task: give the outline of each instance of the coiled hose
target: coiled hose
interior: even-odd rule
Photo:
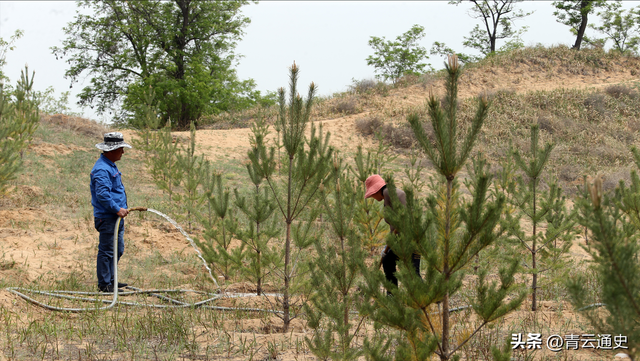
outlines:
[[[276,313],[282,313],[282,311],[254,308],[211,306],[209,303],[222,298],[237,298],[249,296],[248,294],[227,295],[191,290],[158,290],[142,290],[134,287],[128,286],[132,291],[119,292],[117,287],[114,288],[112,301],[99,298],[81,297],[75,295],[91,296],[104,295],[102,292],[58,291],[42,291],[16,287],[10,287],[5,289],[31,303],[49,310],[75,313],[110,309],[116,304],[156,308],[175,308],[198,307],[217,310],[225,310],[248,311]],[[36,300],[24,293],[43,295],[71,300],[108,303],[108,305],[101,307],[73,308],[52,306]],[[176,222],[161,212],[144,207],[133,207],[128,211],[150,211],[163,217],[171,223],[184,235],[194,248],[203,262],[217,288],[219,288],[217,281],[193,241]],[[146,294],[171,303],[162,305],[134,302],[128,302],[118,301],[118,294],[127,295]],[[207,299],[193,303],[184,302],[162,294],[181,293],[188,292],[206,295]],[[122,217],[118,217],[114,230],[113,245],[114,255],[113,259],[114,279],[114,287],[118,282],[117,251],[119,227]],[[263,294],[267,297],[275,294]]]

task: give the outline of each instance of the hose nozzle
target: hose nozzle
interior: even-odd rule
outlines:
[[[129,208],[128,210],[129,212],[134,211],[147,211],[147,208],[145,207],[132,207],[134,208]]]

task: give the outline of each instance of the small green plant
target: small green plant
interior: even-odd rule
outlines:
[[[171,133],[171,126],[168,124],[164,127],[150,136],[148,144],[148,148],[143,148],[147,153],[146,162],[150,173],[154,181],[159,188],[168,193],[170,209],[175,199],[174,194],[182,179],[183,174],[178,162],[177,155],[179,151],[178,140],[174,140]]]

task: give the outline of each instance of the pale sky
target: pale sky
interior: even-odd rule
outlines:
[[[390,41],[416,24],[424,26],[426,35],[420,44],[429,50],[434,41],[444,42],[456,51],[467,53],[473,52],[462,46],[463,38],[479,21],[467,16],[472,4],[450,5],[445,1],[264,1],[257,4],[251,4],[243,8],[243,14],[252,19],[235,51],[243,56],[237,68],[240,79],[254,78],[258,90],[273,91],[282,86],[287,87],[289,66],[295,61],[301,70],[299,86],[305,93],[309,82],[316,82],[320,96],[347,90],[353,79],[359,80],[374,78],[374,68],[366,64],[366,58],[374,53],[367,43],[371,36],[384,37]],[[7,54],[5,72],[14,84],[26,62],[36,73],[34,85],[37,90],[43,90],[52,85],[58,94],[69,89],[70,81],[63,76],[68,64],[55,58],[49,49],[53,46],[60,46],[64,36],[62,28],[74,18],[77,5],[72,1],[0,1],[0,37],[6,40],[18,29],[24,30],[24,36],[15,43],[16,49]],[[568,27],[556,22],[551,1],[525,1],[518,6],[526,11],[536,11],[532,15],[515,23],[516,27],[529,26],[528,32],[523,37],[526,46],[541,43],[547,46],[561,44],[572,45],[575,40]],[[93,119],[109,122],[109,116],[98,117],[90,108],[82,109],[75,105],[82,83],[73,85],[70,101],[73,109]],[[441,68],[444,59],[432,57],[428,60],[435,68]],[[624,1],[624,7],[628,8],[640,5],[639,1]],[[594,14],[589,21],[598,22]]]

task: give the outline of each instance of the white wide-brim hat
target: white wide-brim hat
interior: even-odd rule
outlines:
[[[125,147],[128,148],[132,148],[132,146],[127,143],[125,143],[123,138],[123,134],[119,132],[110,132],[105,134],[104,133],[104,138],[103,143],[96,144],[96,147],[104,152],[108,152],[112,151],[116,149]]]

